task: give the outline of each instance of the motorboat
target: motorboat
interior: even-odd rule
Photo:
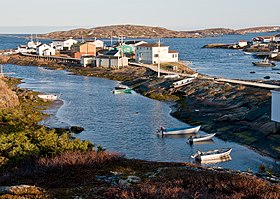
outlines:
[[[38,98],[49,100],[57,100],[58,98],[58,96],[57,95],[47,94],[42,94],[37,96],[40,97]]]
[[[255,66],[275,66],[277,65],[273,62],[272,62],[266,58],[264,60],[257,62],[253,62],[251,63]]]
[[[190,157],[197,159],[196,160],[202,161],[213,160],[227,158],[227,156],[229,156],[232,150],[232,148],[223,148],[221,149],[212,150],[205,152],[203,152],[199,151],[195,154]]]

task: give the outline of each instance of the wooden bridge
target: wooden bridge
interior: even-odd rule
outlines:
[[[51,61],[60,62],[72,64],[81,64],[80,59],[72,58],[65,57],[55,56],[48,56],[36,55],[25,53],[20,53],[20,55],[28,57],[31,57],[37,59],[42,59],[47,61]]]

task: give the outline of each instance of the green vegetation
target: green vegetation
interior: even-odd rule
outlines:
[[[5,109],[0,109],[0,167],[1,171],[8,169],[10,169],[28,159],[37,159],[41,157],[51,157],[62,153],[69,150],[73,151],[78,150],[84,151],[91,150],[93,146],[90,142],[72,138],[70,134],[66,131],[58,133],[54,130],[38,125],[38,122],[42,120],[45,115],[40,111],[48,106],[50,102],[45,102],[34,97],[36,93],[20,89],[17,89],[17,93],[20,101],[20,105],[16,107]]]

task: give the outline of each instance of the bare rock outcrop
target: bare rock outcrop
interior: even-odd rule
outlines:
[[[19,101],[18,97],[8,86],[1,78],[0,81],[0,109],[3,109],[16,106],[19,105]]]

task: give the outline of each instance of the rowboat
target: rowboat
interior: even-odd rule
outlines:
[[[198,151],[197,153],[191,156],[191,157],[196,159],[200,161],[206,161],[208,160],[223,159],[228,157],[232,150],[232,148],[221,148],[223,149],[212,150],[205,152]]]
[[[275,66],[276,64],[275,63],[270,61],[266,58],[267,59],[265,59],[262,61],[257,62],[253,62],[251,63],[255,66]]]
[[[192,81],[196,78],[191,77],[193,78],[188,78],[178,81],[175,82],[171,85],[175,88],[178,88],[182,86],[188,85],[188,84],[192,83]]]
[[[131,88],[121,87],[115,87],[115,90],[113,90],[114,95],[115,94],[120,94],[129,93],[130,94],[132,90]]]
[[[41,94],[43,95],[38,95],[39,98],[49,100],[57,100],[58,98],[58,96],[57,95],[47,94]]]
[[[200,125],[198,126],[185,127],[173,128],[165,128],[161,127],[159,132],[161,132],[163,136],[164,135],[177,135],[190,134],[198,132],[201,126]]]
[[[212,133],[214,134],[199,135],[193,136],[195,137],[191,136],[188,138],[189,143],[197,142],[206,141],[212,139],[215,135],[217,133]]]

